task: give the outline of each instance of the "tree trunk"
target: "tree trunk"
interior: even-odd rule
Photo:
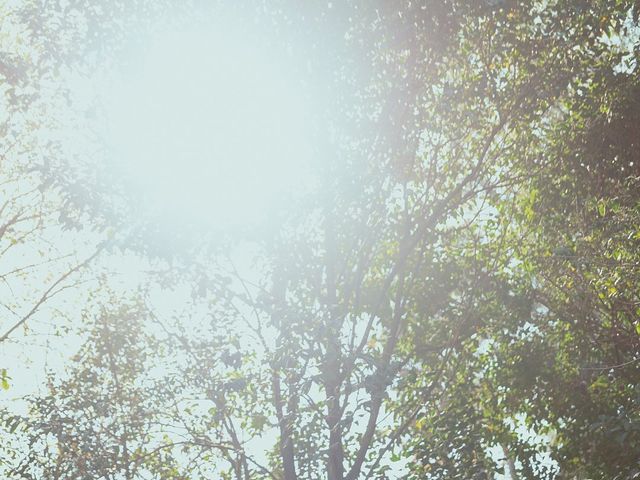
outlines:
[[[505,458],[506,466],[509,473],[509,478],[512,480],[518,480],[518,477],[514,462],[507,447],[503,444],[501,445]]]
[[[281,387],[279,373],[274,370],[272,378],[272,383],[275,407],[279,425],[280,435],[279,447],[281,456],[284,474],[284,480],[297,480],[297,475],[295,469],[295,458],[293,442],[291,436],[291,427],[288,419],[284,412],[281,394]]]
[[[329,430],[329,451],[327,471],[328,471],[328,480],[343,480],[344,476],[344,455],[342,434],[341,419],[342,414],[339,401],[339,384],[333,383],[326,387],[326,393],[328,400],[328,414],[326,419]]]

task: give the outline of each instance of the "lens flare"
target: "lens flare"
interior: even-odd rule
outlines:
[[[283,55],[268,55],[260,42],[260,36],[239,34],[228,28],[170,31],[153,37],[132,56],[133,60],[109,94],[108,107],[110,142],[114,156],[114,163],[130,186],[140,193],[141,208],[208,226],[222,229],[256,224],[269,217],[270,208],[303,194],[310,185],[311,136],[306,120],[307,100],[293,64]]]

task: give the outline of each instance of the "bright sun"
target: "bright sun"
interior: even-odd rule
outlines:
[[[130,185],[141,193],[144,209],[216,228],[229,228],[263,221],[275,204],[299,195],[310,185],[309,163],[311,152],[307,102],[291,64],[286,61],[284,55],[269,55],[259,36],[235,33],[231,27],[166,32],[153,37],[132,55],[132,63],[110,94],[109,109],[110,138],[117,166]]]

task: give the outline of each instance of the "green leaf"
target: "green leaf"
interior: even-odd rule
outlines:
[[[268,419],[265,415],[259,414],[252,416],[251,426],[256,430],[262,430]]]
[[[1,369],[0,372],[0,385],[3,390],[8,390],[10,387],[9,381],[8,381],[10,378],[7,373],[7,369]]]

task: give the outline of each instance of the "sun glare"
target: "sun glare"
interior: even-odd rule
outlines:
[[[278,202],[289,201],[304,193],[310,183],[309,161],[311,152],[305,95],[292,65],[284,55],[267,55],[259,36],[239,33],[228,27],[191,29],[155,35],[131,56],[133,60],[110,93],[109,108],[110,141],[115,163],[129,186],[139,191],[143,208],[199,224],[221,229],[254,224],[263,221]]]

